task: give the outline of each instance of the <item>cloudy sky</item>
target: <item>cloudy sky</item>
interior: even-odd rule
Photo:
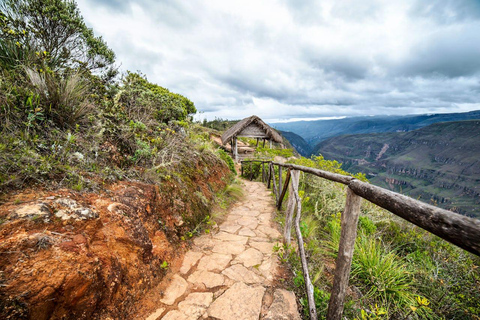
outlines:
[[[196,103],[200,118],[212,119],[216,117],[236,119],[255,114],[269,121],[363,115],[460,112],[480,109],[480,0],[384,0],[321,0],[187,0],[76,0],[87,23],[115,51],[122,70],[142,71],[149,80],[186,96]]]

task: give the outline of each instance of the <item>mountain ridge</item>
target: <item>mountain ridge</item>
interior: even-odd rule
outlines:
[[[409,115],[401,116],[373,116],[351,117],[341,119],[293,122],[287,123],[271,123],[272,126],[278,130],[291,132],[302,137],[312,150],[309,154],[298,151],[304,156],[309,156],[312,154],[318,154],[318,144],[327,139],[333,137],[348,134],[379,133],[384,132],[407,132],[427,126],[434,123],[442,122],[480,119],[480,110],[470,111],[471,112],[456,113],[434,114]]]

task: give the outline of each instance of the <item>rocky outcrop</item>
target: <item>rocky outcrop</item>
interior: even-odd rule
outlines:
[[[224,187],[229,170],[223,166],[205,168],[192,168],[206,174],[194,176],[194,183],[183,185],[174,180],[165,182],[161,186],[137,182],[119,182],[106,188],[102,193],[90,193],[61,190],[56,191],[26,190],[20,194],[12,196],[10,201],[0,207],[0,319],[94,319],[103,318],[126,319],[135,313],[135,303],[149,290],[160,282],[165,274],[165,267],[181,253],[187,242],[182,240],[209,212],[209,207],[215,192]]]

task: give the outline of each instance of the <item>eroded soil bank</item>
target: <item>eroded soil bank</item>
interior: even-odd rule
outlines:
[[[55,191],[27,190],[11,195],[8,201],[0,207],[0,319],[131,319],[136,311],[135,303],[150,289],[158,285],[165,275],[167,265],[185,251],[186,242],[181,239],[208,215],[216,193],[224,188],[228,180],[229,172],[227,166],[217,163],[213,164],[193,163],[188,171],[189,179],[184,180],[173,177],[158,185],[135,182],[117,182],[99,193],[78,192],[64,189]]]

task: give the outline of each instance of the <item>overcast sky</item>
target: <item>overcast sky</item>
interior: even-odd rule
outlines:
[[[216,117],[238,119],[255,114],[268,121],[362,115],[460,112],[480,109],[480,0],[411,0],[347,0],[320,1],[308,0],[190,0],[186,1],[160,0],[77,0],[86,22],[97,34],[102,36],[116,53],[121,70],[142,71],[150,81],[187,96],[194,102],[202,118],[212,119]]]

